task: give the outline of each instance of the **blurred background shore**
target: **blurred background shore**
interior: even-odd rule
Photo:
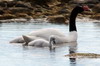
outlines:
[[[53,23],[56,22],[61,23],[59,22],[68,23],[70,13],[75,6],[79,4],[85,4],[89,6],[92,10],[94,12],[85,12],[81,14],[78,15],[78,18],[86,17],[87,18],[93,19],[100,20],[100,0],[0,0],[0,22],[11,22],[9,21],[5,21],[7,20],[14,19],[18,19],[24,22],[25,21],[32,19],[36,19],[47,18],[48,21]],[[10,21],[12,22],[15,20]]]

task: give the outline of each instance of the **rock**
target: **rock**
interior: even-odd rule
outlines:
[[[21,1],[18,1],[15,6],[16,7],[20,7],[27,8],[33,10],[33,8],[30,3],[26,3]]]
[[[27,19],[23,19],[19,18],[17,19],[12,19],[0,20],[0,23],[6,23],[17,22],[27,22]]]
[[[55,15],[57,16],[50,16],[46,19],[51,23],[66,23],[66,18],[64,16],[60,15]]]
[[[7,2],[5,1],[1,1],[0,3],[0,7],[5,7]]]
[[[98,12],[96,13],[100,13],[100,4],[98,4],[93,7],[93,11]]]
[[[16,5],[16,1],[8,1],[7,3],[7,7],[14,7]]]
[[[31,10],[27,8],[19,7],[14,7],[7,9],[13,13],[13,14],[20,13],[27,13],[31,12]]]
[[[95,15],[90,17],[90,18],[100,20],[100,13],[99,13]]]
[[[69,13],[69,10],[65,8],[60,9],[57,13],[59,14],[62,14]]]
[[[16,3],[16,1],[0,1],[0,6],[3,7],[7,7],[5,6],[9,7],[13,7]]]
[[[96,5],[94,4],[88,4],[89,7],[92,8]]]
[[[85,3],[87,4],[91,4],[89,3],[94,4],[100,3],[99,2],[99,0],[89,0]]]
[[[1,15],[4,14],[4,13],[3,9],[0,9],[0,13]]]
[[[63,3],[67,3],[71,0],[58,0],[61,1]]]
[[[32,19],[32,17],[25,13],[16,13],[15,16],[16,14],[16,18],[24,18],[28,20]]]
[[[26,13],[17,13],[16,16],[19,17],[24,17],[24,18],[28,16]]]
[[[94,13],[95,12],[91,12],[87,11],[88,12],[84,12],[84,15],[93,15]]]
[[[42,12],[42,10],[41,9],[38,9],[34,10],[34,12]]]
[[[15,15],[9,14],[2,14],[4,15],[0,15],[0,20],[11,19],[17,17]]]

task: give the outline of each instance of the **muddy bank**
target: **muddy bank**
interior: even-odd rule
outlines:
[[[32,0],[28,1],[27,0],[25,1],[12,1],[8,2],[6,1],[0,2],[0,22],[2,22],[2,20],[14,19],[18,19],[22,18],[26,19],[26,21],[31,19],[46,18],[47,18],[48,21],[52,23],[58,22],[59,23],[63,23],[61,22],[65,23],[68,23],[70,13],[72,10],[77,4],[68,2],[61,1],[55,0],[50,0],[50,2],[47,1],[49,0],[45,1],[45,0],[40,4],[41,3],[37,1],[39,0],[35,1],[37,0],[30,1]],[[93,4],[89,4],[90,8],[94,11],[92,12],[85,12],[81,14],[78,15],[79,18],[84,17],[88,17],[88,18],[100,20],[100,3],[97,3]],[[3,21],[6,22],[8,21]],[[13,22],[12,20],[11,22]],[[23,23],[23,20],[22,21]]]

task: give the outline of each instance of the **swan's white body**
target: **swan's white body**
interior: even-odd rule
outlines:
[[[31,40],[31,41],[36,39],[41,38],[45,40],[49,41],[50,36],[51,37],[55,38],[55,41],[57,44],[69,42],[77,41],[77,32],[75,31],[70,32],[68,36],[64,35],[59,29],[47,28],[46,29],[42,29],[31,32],[28,34],[26,35],[28,36],[27,40]],[[24,39],[22,37],[18,37],[18,38],[11,41],[11,43],[18,43],[19,41],[19,39],[21,43]],[[26,41],[26,40],[25,39],[25,41]]]
[[[58,44],[70,42],[74,42],[77,41],[77,32],[75,31],[73,31],[68,34],[70,35],[64,36],[60,37],[62,36],[52,35],[51,37],[55,39],[55,43]]]
[[[61,36],[59,37],[64,37],[65,36],[59,29],[49,28],[45,28],[47,29],[42,29],[34,31],[29,33],[28,35],[33,36],[40,37],[44,39],[49,40],[49,37],[52,35]]]

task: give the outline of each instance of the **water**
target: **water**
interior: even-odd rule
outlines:
[[[100,59],[93,58],[93,59],[86,58],[80,59],[74,59],[73,58],[74,62],[69,57],[65,57],[64,55],[69,54],[69,50],[71,51],[75,50],[74,51],[82,53],[95,53],[100,54],[100,23],[84,22],[82,22],[78,21],[77,23],[78,35],[78,39],[77,43],[69,43],[59,46],[53,51],[51,52],[48,48],[44,48],[28,47],[24,47],[20,44],[10,44],[9,41],[18,36],[22,36],[20,35],[26,34],[32,31],[43,28],[57,28],[61,30],[64,34],[67,34],[68,32],[68,25],[62,25],[64,24],[59,25],[47,23],[1,23],[0,26],[0,66],[99,66],[100,64]]]

